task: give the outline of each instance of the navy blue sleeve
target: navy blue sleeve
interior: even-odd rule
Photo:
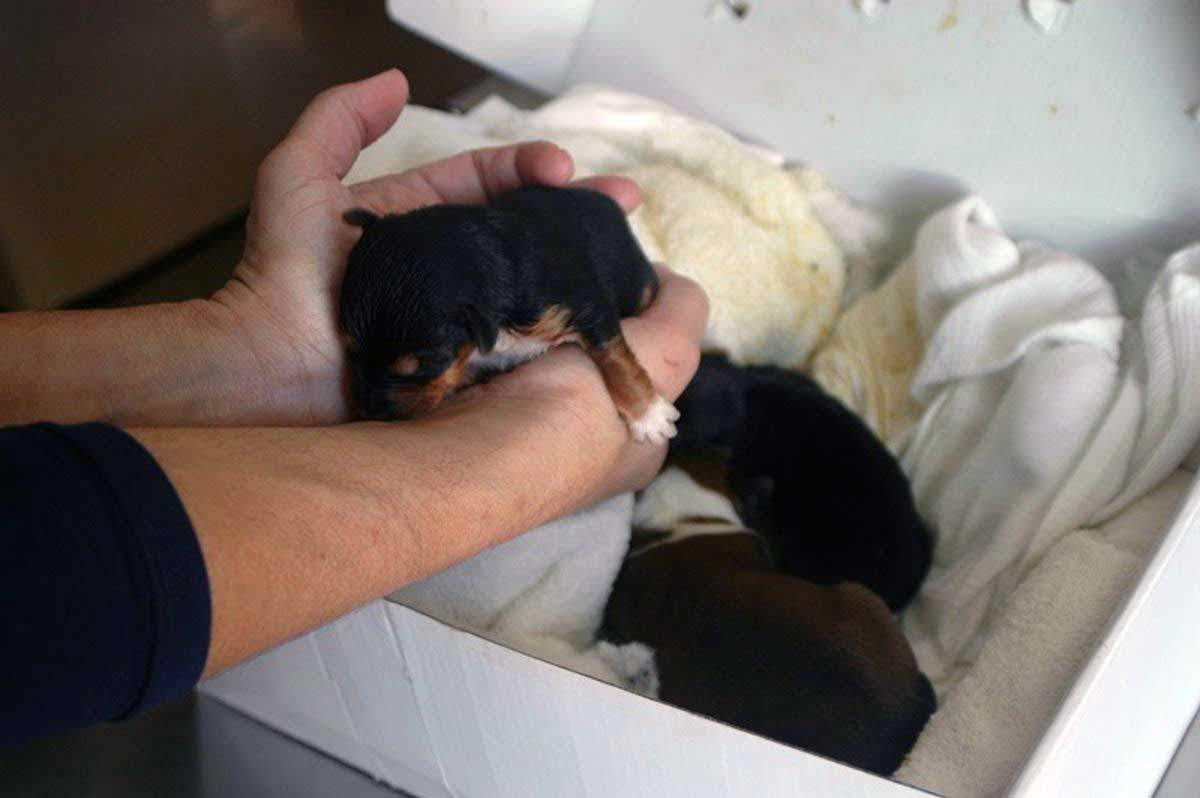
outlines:
[[[126,432],[103,424],[69,426],[42,425],[0,429],[0,746],[103,721],[121,719],[150,705],[186,694],[198,680],[208,651],[211,614],[207,576],[195,533],[174,488],[150,454]]]

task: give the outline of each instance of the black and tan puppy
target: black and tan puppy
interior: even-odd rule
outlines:
[[[805,375],[770,367],[736,367],[722,355],[705,354],[694,379],[677,402],[684,417],[671,455],[716,448],[729,454],[730,481],[741,513],[749,525],[767,535],[782,570],[822,584],[856,581],[876,592],[895,610],[912,600],[931,564],[931,534],[917,512],[908,480],[894,456],[857,416]]]
[[[709,489],[722,480],[674,468],[664,472],[639,500],[633,550],[623,565],[606,606],[603,636],[616,643],[641,642],[654,649],[660,700],[879,774],[891,774],[901,765],[936,706],[936,698],[891,612],[877,596],[859,584],[820,585],[775,570],[758,536],[742,527],[729,502],[723,508]]]
[[[361,209],[348,212],[345,219],[364,230],[351,254],[340,295],[339,324],[349,354],[352,396],[363,415],[379,419],[408,418],[430,412],[452,393],[493,371],[510,368],[566,341],[580,345],[598,367],[616,407],[636,440],[658,442],[674,436],[678,413],[655,389],[621,334],[620,319],[639,313],[657,294],[657,277],[630,231],[620,207],[604,194],[584,189],[529,187],[503,194],[485,206],[441,205],[383,218]]]

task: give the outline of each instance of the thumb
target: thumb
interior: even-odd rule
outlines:
[[[293,179],[307,179],[342,178],[348,173],[360,151],[375,140],[393,125],[408,99],[408,84],[404,74],[395,68],[363,80],[339,85],[323,91],[306,108],[279,147],[293,157],[285,158]]]

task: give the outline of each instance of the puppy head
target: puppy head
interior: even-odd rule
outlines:
[[[908,480],[895,458],[855,414],[823,392],[777,385],[757,385],[747,393],[750,422],[745,445],[737,454],[738,477],[734,486],[747,519],[770,535],[783,570],[824,585],[847,581],[862,583],[883,598],[891,609],[902,608],[913,598],[931,565],[932,534],[917,511]]]
[[[468,379],[467,361],[475,351],[489,352],[495,345],[499,329],[472,291],[478,281],[479,254],[470,244],[478,232],[468,209],[445,206],[398,216],[380,217],[359,208],[346,213],[346,221],[363,229],[363,235],[351,253],[340,294],[339,327],[348,358],[352,401],[363,416],[379,419],[413,418],[431,411]]]
[[[739,436],[746,416],[745,393],[748,382],[744,370],[733,365],[723,354],[710,352],[703,354],[695,375],[675,404],[682,416],[677,423],[677,436],[671,443],[672,452],[683,452],[732,447]]]

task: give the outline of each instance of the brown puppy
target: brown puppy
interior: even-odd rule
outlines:
[[[854,582],[824,586],[774,571],[755,533],[742,529],[730,502],[678,469],[668,469],[646,492],[637,505],[635,546],[619,574],[606,609],[604,636],[616,643],[640,641],[654,648],[662,701],[882,775],[896,771],[936,707],[936,699],[894,617],[880,598]],[[708,487],[721,486],[720,468],[693,468]]]

